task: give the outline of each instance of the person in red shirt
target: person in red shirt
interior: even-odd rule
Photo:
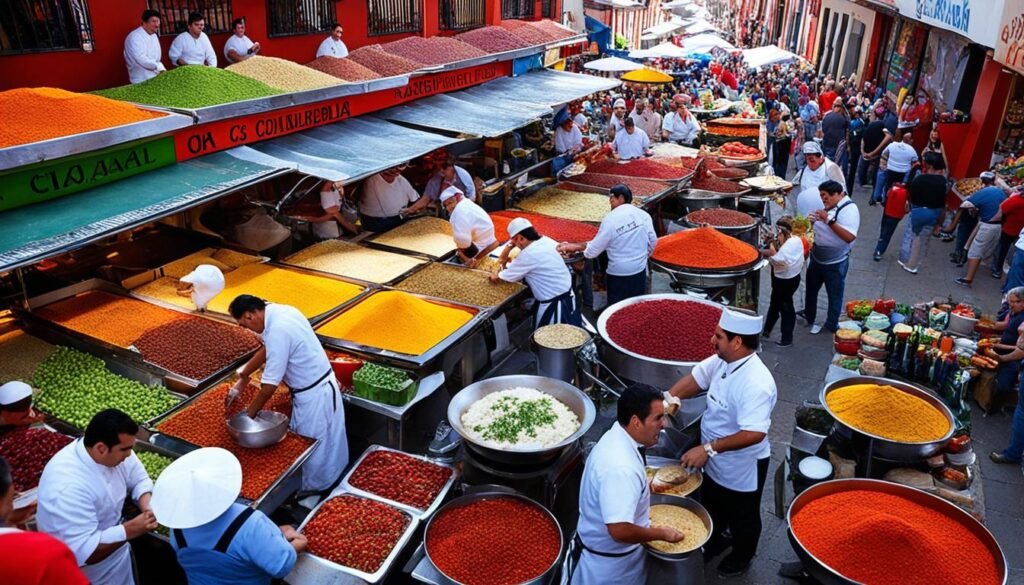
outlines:
[[[79,569],[75,557],[65,544],[50,535],[37,532],[26,532],[6,526],[19,514],[12,508],[15,493],[9,465],[4,458],[0,456],[0,574],[2,582],[21,585],[88,585],[89,581]]]
[[[834,84],[830,81],[825,87],[826,90],[819,95],[819,104],[821,112],[830,112],[836,99],[837,99],[839,94],[834,89]]]
[[[1002,278],[1002,269],[1011,246],[1015,244],[1021,231],[1024,227],[1024,194],[1019,190],[1014,190],[1000,206],[999,212],[990,220],[994,222],[1002,221],[999,246],[995,261],[992,267],[992,277],[997,278]]]
[[[880,261],[888,246],[893,235],[902,219],[908,212],[908,192],[902,182],[896,182],[890,189],[887,194],[881,222],[879,239],[877,243],[873,258],[876,262]]]

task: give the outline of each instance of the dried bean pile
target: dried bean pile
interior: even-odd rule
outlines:
[[[566,179],[570,182],[608,189],[620,184],[627,186],[635,197],[646,197],[666,191],[667,185],[662,182],[617,175],[586,172]]]
[[[222,384],[200,395],[188,406],[156,425],[159,431],[201,447],[221,447],[233,453],[239,459],[243,472],[242,497],[251,500],[259,498],[311,444],[311,440],[289,431],[281,442],[265,448],[250,449],[239,446],[228,433],[224,421],[248,406],[258,389],[251,383],[235,400],[230,410],[225,410],[224,402],[231,384]],[[280,387],[263,408],[291,415],[291,403],[289,393]]]
[[[657,359],[680,362],[702,361],[714,352],[711,340],[721,315],[721,309],[706,304],[689,301],[664,299],[639,302],[625,307],[615,312],[607,321],[607,330],[611,340],[621,347],[634,353]]]
[[[507,227],[513,218],[522,217],[530,221],[538,232],[540,234],[559,242],[569,242],[573,243],[588,242],[596,236],[598,228],[593,225],[573,220],[557,218],[515,210],[508,210],[489,213],[494,224],[496,237],[500,240],[507,238]]]
[[[54,346],[18,329],[0,333],[0,381],[20,380],[27,382],[31,380],[38,365],[44,361],[54,350]]]
[[[692,224],[706,224],[715,227],[744,227],[753,225],[754,219],[750,216],[744,213],[738,211],[726,209],[703,209],[689,213],[685,219]]]
[[[759,258],[759,252],[752,246],[735,238],[725,235],[711,227],[705,227],[675,233],[659,238],[652,256],[654,260],[676,266],[706,269],[726,269],[749,264]]]
[[[160,106],[193,109],[276,95],[282,92],[263,83],[231,71],[205,66],[185,66],[168,71],[146,81],[94,92],[98,95],[118,100]]]
[[[457,40],[464,42],[490,54],[504,52],[528,47],[532,45],[500,26],[488,26],[468,31],[455,36]]]
[[[501,22],[501,26],[531,45],[542,45],[555,40],[551,35],[539,28],[531,26],[529,23],[517,20],[506,20]]]
[[[175,320],[185,318],[182,314],[135,299],[123,297],[100,291],[90,291],[83,294],[50,304],[35,312],[40,317],[87,336],[124,348],[131,346],[143,333],[155,327]]]
[[[610,208],[607,196],[595,193],[590,193],[566,190],[556,187],[544,187],[521,201],[516,205],[521,209],[548,216],[578,221],[598,223],[610,212]]]
[[[571,37],[577,34],[573,31],[553,21],[546,19],[530,23],[530,25],[540,29],[547,33],[555,40],[560,40]]]
[[[366,81],[380,78],[380,75],[359,63],[347,58],[337,58],[328,56],[324,56],[306,64],[306,66],[349,82],[355,82]]]
[[[559,323],[540,327],[536,330],[533,336],[533,340],[539,345],[543,347],[555,349],[572,349],[577,348],[587,342],[590,338],[589,334],[582,328],[567,324]]]
[[[381,48],[380,44],[361,47],[350,53],[348,58],[384,77],[403,75],[413,72],[421,67],[419,63],[387,52]]]
[[[261,82],[273,88],[288,92],[293,92],[309,90],[339,85],[341,81],[335,77],[290,61],[273,57],[259,56],[253,56],[242,61],[228,66],[227,70]]]
[[[201,380],[217,372],[260,345],[259,338],[251,332],[242,328],[198,317],[191,317],[170,322],[147,331],[134,344],[145,360],[180,375],[196,380]]]
[[[479,307],[491,307],[499,305],[511,296],[524,289],[520,283],[503,282],[493,283],[489,281],[489,274],[485,272],[447,264],[434,263],[416,272],[394,286],[399,290],[424,295]]]
[[[471,45],[450,37],[407,37],[400,40],[384,44],[380,47],[387,52],[427,66],[436,66],[468,59],[486,56],[487,53]]]
[[[560,531],[544,511],[537,506],[512,498],[494,497],[444,511],[433,519],[425,539],[427,554],[440,571],[449,578],[465,585],[512,585],[527,582],[543,574],[558,557],[560,550]]]
[[[37,486],[46,463],[61,449],[72,441],[70,437],[40,428],[24,428],[10,431],[0,436],[0,454],[10,465],[15,492],[22,492]]]
[[[319,508],[316,514],[303,528],[302,532],[308,539],[309,552],[326,560],[367,573],[374,573],[379,569],[394,548],[411,521],[408,515],[396,508],[380,502],[348,494],[344,494],[330,499]]]
[[[450,222],[434,217],[419,217],[374,237],[372,241],[379,244],[436,257],[442,257],[456,249],[452,235]]]
[[[440,492],[453,473],[450,469],[403,454],[384,450],[378,450],[366,456],[348,479],[348,483],[354,487],[372,494],[422,510],[428,508]]]
[[[643,178],[669,180],[678,180],[686,175],[677,168],[652,161],[641,159],[622,163],[610,160],[599,161],[587,167],[587,171],[593,173],[611,174]]]

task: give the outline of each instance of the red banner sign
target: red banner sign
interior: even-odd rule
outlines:
[[[261,141],[344,120],[350,117],[371,113],[413,100],[437,94],[460,90],[511,74],[511,61],[495,62],[459,70],[449,71],[412,78],[408,85],[397,88],[356,95],[202,124],[182,129],[174,136],[177,161],[182,161],[242,145]]]

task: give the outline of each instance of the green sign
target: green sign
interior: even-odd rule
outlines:
[[[130,143],[94,152],[54,160],[16,169],[0,175],[0,212],[35,203],[68,195],[176,163],[173,138],[166,137],[154,140]]]

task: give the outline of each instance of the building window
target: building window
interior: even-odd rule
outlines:
[[[368,0],[368,27],[369,35],[373,36],[403,33],[418,33],[422,31],[422,14],[420,0]]]
[[[269,36],[285,36],[311,34],[330,31],[331,27],[337,20],[335,10],[336,0],[267,0]]]
[[[542,0],[541,5],[541,16],[555,21],[560,23],[561,18],[554,13],[556,6],[556,0]]]
[[[534,0],[502,0],[502,19],[519,19],[532,18],[534,15]]]
[[[200,12],[204,17],[205,31],[207,35],[219,33],[231,32],[231,22],[233,17],[231,0],[147,0],[148,8],[159,12],[161,20],[160,32],[161,36],[177,35],[187,30],[188,17],[191,12]]]
[[[439,0],[439,21],[441,30],[461,31],[485,26],[485,0]]]
[[[7,54],[64,50],[80,50],[89,52],[93,51],[93,40],[88,7],[85,0],[10,0],[0,3],[0,54]]]

